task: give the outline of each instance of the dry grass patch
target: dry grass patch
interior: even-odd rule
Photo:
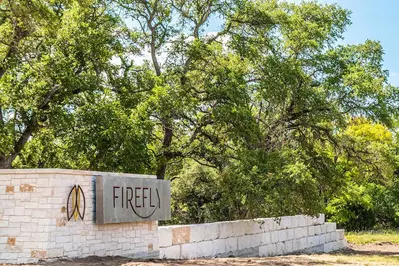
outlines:
[[[399,232],[397,231],[385,231],[383,232],[352,232],[346,233],[346,239],[351,243],[359,245],[374,243],[386,243],[399,244]]]

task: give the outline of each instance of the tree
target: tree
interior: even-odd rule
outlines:
[[[7,1],[1,1],[0,22],[0,133],[0,168],[10,168],[13,162],[21,153],[29,141],[38,137],[44,130],[64,128],[76,108],[88,99],[101,92],[104,88],[104,74],[110,64],[110,59],[122,47],[115,35],[118,24],[118,18],[112,16],[104,2],[92,0],[78,1],[69,0],[51,1],[39,1],[35,0],[21,1]]]
[[[205,173],[213,176],[203,180],[217,180],[214,188],[231,188],[220,194],[206,193],[202,194],[220,203],[211,205],[215,214],[219,211],[226,217],[247,217],[296,213],[314,213],[322,210],[329,200],[346,184],[350,168],[345,160],[355,163],[362,162],[361,169],[370,169],[372,174],[358,178],[375,178],[378,172],[387,177],[393,172],[383,161],[382,149],[362,143],[350,129],[354,120],[380,125],[392,131],[397,115],[398,89],[387,82],[388,74],[382,67],[383,49],[377,41],[370,41],[357,45],[339,45],[338,41],[350,22],[350,12],[335,5],[324,5],[312,2],[297,4],[271,0],[134,0],[32,1],[3,1],[1,9],[2,57],[0,84],[1,129],[0,167],[64,167],[112,171],[134,171],[156,174],[159,179],[173,179],[183,189],[189,172],[201,178]],[[222,21],[218,32],[208,33],[206,27],[216,19]],[[223,203],[234,205],[229,209],[223,209]],[[180,200],[190,194],[182,191]],[[198,211],[181,217],[194,217]],[[187,166],[190,171],[181,171]]]
[[[143,75],[141,79],[147,78],[152,70],[152,84],[143,90],[144,100],[139,106],[129,106],[143,113],[154,123],[153,151],[156,155],[158,178],[163,179],[167,172],[167,166],[188,157],[201,164],[222,169],[232,160],[242,160],[236,155],[256,150],[271,153],[287,148],[297,148],[312,157],[318,144],[328,143],[339,146],[336,132],[346,128],[350,116],[361,116],[390,125],[396,112],[397,88],[387,84],[387,72],[382,69],[382,48],[378,42],[368,41],[364,44],[347,46],[335,45],[349,23],[349,12],[336,5],[321,5],[310,1],[299,5],[275,1],[145,1],[121,0],[117,3],[126,11],[126,15],[133,21],[131,34],[143,50],[149,49],[150,59],[139,67]],[[205,29],[215,16],[223,19],[222,29],[218,33],[206,34]],[[138,70],[129,66],[132,71]]]

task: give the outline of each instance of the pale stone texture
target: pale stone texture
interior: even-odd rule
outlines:
[[[238,242],[237,238],[233,238],[235,237],[231,238],[227,238],[225,242],[225,249],[227,253],[232,252],[234,252],[238,250]]]
[[[159,246],[162,247],[167,247],[172,245],[172,243],[173,235],[172,230],[167,230],[169,229],[165,228],[160,227],[158,233],[159,231]]]
[[[5,169],[0,171],[0,234],[0,263],[33,263],[43,259],[85,257],[94,255],[103,256],[109,255],[113,256],[117,255],[143,258],[150,257],[159,258],[158,227],[157,222],[146,222],[100,225],[96,225],[94,221],[95,206],[94,202],[95,176],[99,175],[132,177],[141,178],[155,178],[154,176],[69,170],[55,169]],[[68,221],[66,208],[69,193],[74,185],[80,185],[85,196],[86,206],[83,222],[80,218],[75,222],[74,218]]]
[[[190,239],[190,228],[187,226],[183,226],[185,227],[176,227],[172,229],[172,244],[175,245],[180,244],[189,243]]]
[[[160,250],[160,258],[163,259],[180,259],[181,257],[180,249],[181,249],[180,245],[175,245],[177,246],[173,246],[162,248]]]
[[[301,215],[272,218],[260,218],[252,220],[245,220],[221,222],[208,224],[200,224],[176,226],[165,226],[159,228],[159,234],[161,246],[160,250],[161,258],[172,259],[183,259],[236,256],[273,256],[298,252],[306,253],[321,252],[329,252],[346,248],[347,244],[345,239],[343,230],[336,230],[336,223],[325,223],[325,216],[322,214],[316,217],[312,217]],[[169,239],[174,231],[173,240]]]
[[[184,259],[192,259],[198,257],[198,243],[187,243],[189,244],[185,244],[181,245],[181,258]]]
[[[234,235],[233,228],[233,224],[230,222],[224,222],[226,223],[221,223],[219,224],[220,238],[226,238],[233,237]]]
[[[190,242],[201,242],[205,240],[205,229],[206,225],[198,224],[196,225],[191,225],[190,228]],[[164,227],[168,229],[169,231],[171,227]]]

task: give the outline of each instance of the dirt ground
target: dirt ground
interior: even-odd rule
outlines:
[[[280,266],[297,265],[365,265],[399,265],[399,244],[380,243],[378,244],[353,245],[347,250],[331,254],[297,255],[282,256],[266,258],[222,258],[208,259],[186,260],[162,260],[140,261],[119,257],[104,257],[106,258],[93,257],[71,260],[63,260],[43,263],[38,265],[54,266],[58,265],[67,266],[156,266],[180,266],[193,265],[198,266],[202,265],[221,266],[225,266],[230,265],[235,266],[242,265],[247,266],[276,265]]]

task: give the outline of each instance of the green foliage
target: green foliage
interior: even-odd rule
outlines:
[[[104,72],[110,64],[110,59],[118,50],[119,40],[114,37],[119,20],[105,12],[106,6],[102,1],[89,0],[85,1],[33,1],[2,1],[1,6],[0,32],[7,29],[8,34],[1,35],[1,39],[0,92],[0,127],[1,141],[0,168],[11,167],[12,163],[33,138],[44,137],[36,144],[53,146],[62,141],[58,138],[47,137],[43,135],[44,131],[48,133],[59,131],[69,127],[74,111],[88,99],[93,98],[94,93],[100,93],[104,88]],[[36,153],[31,144],[28,150]],[[56,143],[51,143],[52,138]]]
[[[396,182],[388,186],[384,186],[372,184],[361,186],[351,184],[347,189],[343,196],[335,198],[330,202],[326,209],[328,217],[333,221],[337,222],[339,226],[351,231],[355,231],[392,228],[397,228],[399,224],[399,215],[398,186],[399,182]]]
[[[398,226],[399,218],[398,214],[399,203],[397,195],[398,183],[396,175],[397,161],[395,150],[395,144],[391,132],[386,128],[380,124],[374,124],[370,123],[364,119],[352,119],[351,124],[342,135],[343,139],[350,149],[350,152],[336,159],[343,171],[347,182],[340,192],[335,193],[335,197],[330,200],[326,209],[329,218],[340,226],[348,230],[367,230],[383,228],[394,228]]]
[[[177,178],[173,180],[172,193],[173,214],[171,223],[188,223],[193,222],[200,223],[217,221],[219,215],[217,211],[219,202],[221,198],[220,184],[217,171],[214,169],[202,167],[196,164],[185,164],[183,169]]]
[[[369,188],[361,186],[356,186],[352,184],[348,188],[349,191],[342,196],[338,198],[333,199],[330,203],[328,207],[326,208],[327,214],[332,216],[331,219],[344,228],[351,231],[358,230],[367,230],[372,229],[375,224],[376,220],[373,203],[373,199],[369,193]]]
[[[364,227],[372,226],[376,219],[392,225],[396,206],[387,204],[389,197],[394,197],[392,184],[396,165],[395,123],[398,115],[398,89],[388,83],[388,73],[382,67],[383,49],[378,41],[369,41],[356,45],[338,45],[339,41],[350,22],[350,12],[336,5],[322,5],[315,2],[296,4],[272,0],[200,0],[196,1],[176,0],[39,0],[0,2],[0,168],[21,167],[57,167],[156,174],[158,179],[172,179],[175,222],[199,222],[250,217],[322,212],[327,204],[332,218],[351,227],[356,213],[366,214],[381,202],[380,210],[386,207],[387,218],[373,211]],[[223,22],[221,31],[210,34],[205,31],[212,17],[219,17]]]

